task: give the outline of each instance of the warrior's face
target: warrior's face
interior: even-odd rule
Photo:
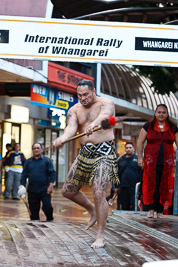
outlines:
[[[83,106],[88,107],[94,102],[94,99],[96,95],[95,90],[96,89],[90,90],[92,89],[89,89],[87,85],[82,86],[84,85],[80,86],[78,86],[77,89],[77,95],[80,102]]]

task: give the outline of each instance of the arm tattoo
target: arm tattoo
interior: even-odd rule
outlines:
[[[101,107],[101,111],[104,111],[109,110],[113,116],[115,114],[115,110],[114,103],[102,103]]]
[[[75,115],[74,117],[72,113],[69,109],[67,116],[67,126],[69,123],[69,121],[76,125],[77,123],[77,118],[76,120]]]
[[[67,124],[68,124],[70,119],[72,116],[71,112],[69,111],[67,115]]]

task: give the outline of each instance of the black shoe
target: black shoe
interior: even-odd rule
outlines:
[[[8,200],[10,198],[6,196],[5,195],[4,200]]]
[[[19,198],[15,197],[11,198],[14,200],[21,200]]]
[[[47,220],[45,221],[49,222],[54,220],[54,218],[47,218]]]

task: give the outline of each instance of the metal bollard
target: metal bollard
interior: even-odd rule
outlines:
[[[135,187],[135,211],[138,211],[139,210],[138,205],[138,190],[140,183],[141,182],[138,182]]]
[[[176,150],[176,160],[175,173],[174,188],[174,192],[173,207],[173,215],[178,215],[178,147]]]

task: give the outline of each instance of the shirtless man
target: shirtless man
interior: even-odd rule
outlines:
[[[96,241],[90,246],[93,248],[99,248],[104,247],[104,231],[108,214],[109,207],[107,202],[105,193],[106,193],[107,186],[110,180],[117,183],[118,179],[117,175],[118,173],[116,159],[115,149],[113,140],[114,136],[113,129],[101,130],[93,132],[94,128],[100,125],[103,120],[115,115],[115,109],[113,101],[105,98],[96,96],[96,91],[91,81],[83,80],[77,84],[77,93],[80,103],[78,103],[69,109],[67,119],[67,126],[64,131],[64,134],[58,138],[53,143],[54,147],[61,147],[67,139],[75,135],[77,131],[86,133],[86,135],[80,138],[81,149],[79,155],[73,163],[70,169],[67,177],[62,189],[63,196],[84,207],[89,212],[91,217],[86,229],[89,229],[97,220],[98,230]],[[83,185],[93,185],[94,205],[80,189]]]

